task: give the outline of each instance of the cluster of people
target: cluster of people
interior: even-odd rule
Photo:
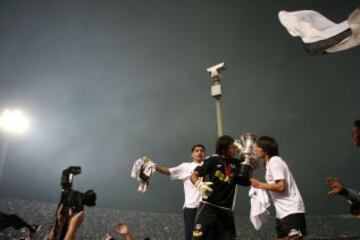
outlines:
[[[170,168],[150,162],[146,163],[152,165],[158,173],[168,176],[173,180],[179,180],[183,181],[185,199],[183,207],[184,228],[185,240],[196,239],[194,240],[212,239],[225,240],[236,239],[236,230],[234,216],[235,195],[237,186],[244,186],[243,181],[239,181],[238,174],[242,159],[238,158],[239,150],[231,136],[225,135],[217,139],[215,145],[215,154],[205,158],[206,148],[201,144],[194,145],[191,149],[192,162],[184,162],[175,167]],[[289,240],[301,239],[307,235],[305,212],[305,206],[298,187],[286,161],[280,157],[278,142],[271,136],[261,136],[256,139],[254,150],[255,158],[262,159],[265,170],[265,181],[261,181],[254,177],[249,178],[250,186],[255,189],[262,189],[268,193],[276,211],[276,231],[278,239]],[[51,227],[45,239],[50,240],[60,239],[69,240],[73,239],[78,228],[84,220],[84,210],[74,211],[70,207],[65,214],[63,202],[61,199],[56,212],[55,226]],[[330,189],[329,194],[344,196],[350,204],[350,213],[360,219],[360,194],[354,190],[346,187],[335,177],[330,177],[325,180]],[[0,213],[0,230],[10,227],[17,229],[23,228],[27,229],[24,240],[31,240],[32,235],[40,229],[40,225],[31,225],[16,215]],[[120,222],[115,229],[121,238],[128,240],[132,240],[133,238],[127,226]],[[355,120],[352,135],[354,146],[360,147],[360,120]],[[111,234],[106,234],[101,240],[116,240]],[[66,227],[66,231],[58,238],[58,231]],[[258,164],[251,164],[255,169]],[[65,222],[64,215],[69,216]]]
[[[238,149],[234,143],[234,139],[230,136],[225,135],[218,138],[215,145],[215,155],[205,158],[206,150],[202,144],[195,144],[191,149],[192,162],[185,162],[176,167],[170,168],[151,163],[159,173],[169,176],[172,180],[183,180],[185,200],[183,207],[185,240],[194,239],[236,239],[236,232],[234,218],[235,191],[237,185],[244,185],[237,178],[237,173],[242,160],[235,157],[238,155]],[[301,239],[307,235],[305,212],[305,205],[296,182],[286,161],[280,157],[278,142],[271,136],[259,136],[256,141],[254,150],[256,158],[262,159],[265,169],[265,182],[261,181],[254,177],[250,178],[250,183],[252,188],[264,190],[269,193],[271,201],[274,205],[276,212],[276,231],[278,239]],[[350,204],[350,213],[360,219],[360,196],[358,192],[342,185],[340,181],[333,177],[329,177],[326,181],[330,189],[329,194],[344,196]],[[355,120],[352,135],[354,146],[360,147],[360,120]]]
[[[185,239],[236,239],[236,231],[234,217],[234,211],[236,187],[244,184],[236,178],[241,163],[241,159],[237,158],[238,150],[234,140],[231,136],[225,135],[218,138],[215,145],[215,154],[204,159],[205,153],[205,147],[200,144],[194,145],[192,148],[193,163],[183,163],[176,167],[170,168],[155,165],[157,171],[174,179],[182,180],[184,184],[185,201],[184,206]],[[305,210],[304,204],[297,186],[291,173],[285,161],[279,157],[278,144],[274,138],[266,136],[261,136],[256,141],[255,153],[257,157],[263,159],[266,170],[266,183],[260,181],[255,178],[250,178],[251,187],[268,190],[276,207],[277,223],[276,229],[279,239],[300,239],[306,235]]]

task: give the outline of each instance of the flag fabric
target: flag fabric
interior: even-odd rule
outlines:
[[[346,20],[340,23],[335,23],[316,11],[310,10],[303,10],[290,12],[284,11],[280,11],[278,15],[280,22],[287,30],[292,37],[300,37],[306,50],[312,55],[316,55],[341,51],[360,45],[360,8],[355,9]]]

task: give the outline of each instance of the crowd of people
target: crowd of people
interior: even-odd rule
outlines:
[[[185,200],[183,206],[184,230],[184,239],[207,240],[215,239],[222,240],[236,239],[236,230],[234,216],[235,195],[237,186],[244,186],[243,181],[237,180],[242,158],[237,157],[240,152],[232,136],[224,135],[217,139],[215,145],[215,154],[205,158],[206,149],[201,143],[191,147],[191,162],[184,162],[177,166],[171,168],[158,165],[151,161],[147,162],[160,174],[168,176],[173,180],[179,180],[183,181]],[[285,160],[280,156],[278,143],[272,136],[261,136],[255,139],[254,155],[257,159],[261,159],[265,168],[265,182],[253,177],[249,179],[251,188],[259,189],[268,193],[276,211],[276,227],[277,239],[288,240],[301,239],[307,235],[305,211],[305,205],[294,177]],[[84,208],[78,210],[64,207],[64,198],[63,194],[55,214],[55,224],[49,230],[44,239],[49,240],[72,240],[85,218]],[[350,213],[360,220],[360,196],[358,192],[345,186],[335,177],[330,177],[325,180],[329,188],[329,195],[337,195],[345,197],[350,205]],[[0,212],[0,230],[10,227],[17,229],[25,229],[23,240],[32,240],[32,235],[38,232],[42,226],[28,223],[17,215]],[[116,226],[116,231],[121,239],[132,240],[133,237],[126,224],[120,223]],[[356,120],[353,127],[352,136],[354,146],[360,147],[360,120]],[[101,240],[114,240],[117,238],[107,233]],[[90,199],[95,202],[96,197],[95,193],[89,191]],[[258,165],[252,165],[255,169]]]

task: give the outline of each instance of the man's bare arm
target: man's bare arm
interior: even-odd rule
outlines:
[[[77,230],[80,226],[82,222],[83,222],[85,217],[84,212],[85,211],[82,211],[74,214],[70,217],[68,229],[66,234],[64,240],[72,240],[74,237]]]
[[[162,166],[156,165],[156,171],[164,175],[168,176],[172,175],[171,174],[169,170],[169,168]]]
[[[257,188],[272,191],[280,193],[283,193],[286,189],[286,184],[285,180],[276,180],[275,183],[271,184],[259,181],[259,180],[255,178],[251,178],[250,180],[251,182],[251,186],[254,186],[252,187]]]

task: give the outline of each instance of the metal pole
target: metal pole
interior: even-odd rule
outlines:
[[[5,136],[2,140],[3,140],[2,144],[1,144],[0,167],[0,183],[1,183],[3,175],[3,171],[5,163],[5,161],[7,157],[8,150],[9,144],[9,138]]]
[[[218,137],[222,136],[224,131],[223,130],[222,112],[221,103],[221,96],[217,98],[215,98],[216,113],[217,121],[217,123]]]
[[[224,62],[222,62],[214,66],[208,68],[207,70],[214,81],[212,86],[211,87],[211,93],[212,97],[214,97],[215,101],[216,113],[217,127],[218,137],[222,136],[224,132],[223,127],[222,112],[221,101],[222,91],[220,82],[221,78],[220,71],[224,70],[225,69]]]

